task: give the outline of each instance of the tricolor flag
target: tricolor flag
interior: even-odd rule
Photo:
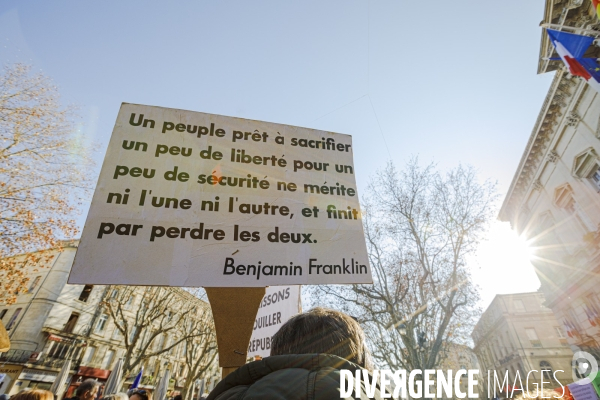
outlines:
[[[547,29],[548,35],[558,54],[568,68],[570,73],[573,75],[581,77],[587,81],[590,86],[600,93],[600,65],[595,57],[585,57],[585,53],[595,40],[595,38]]]
[[[579,336],[579,334],[576,329],[575,327],[569,320],[565,319],[564,321],[564,325],[566,329],[567,335],[571,338],[576,337],[574,336]]]
[[[142,367],[140,371],[136,377],[135,378],[133,383],[130,388],[131,389],[137,389],[140,384],[142,379],[143,373],[144,368]]]
[[[600,20],[600,0],[592,0],[593,6],[597,14],[597,16]]]
[[[597,326],[594,315],[593,311],[585,304],[584,303],[583,307],[588,320],[593,327]]]

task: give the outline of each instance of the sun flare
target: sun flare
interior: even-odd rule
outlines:
[[[483,306],[487,306],[496,294],[501,294],[536,291],[541,286],[530,261],[534,255],[534,249],[525,237],[517,235],[515,231],[511,230],[509,223],[494,221],[485,239],[481,242],[476,255],[472,263],[473,267],[472,271],[474,282],[480,286]]]

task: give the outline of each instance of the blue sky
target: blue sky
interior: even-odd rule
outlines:
[[[503,196],[509,186],[553,76],[536,74],[544,2],[540,0],[494,2],[469,0],[443,1],[311,1],[293,2],[271,1],[115,1],[87,2],[64,0],[59,2],[3,0],[0,4],[0,62],[26,62],[54,79],[65,102],[80,106],[82,136],[101,144],[97,157],[100,165],[121,102],[148,104],[282,123],[351,134],[355,147],[355,165],[359,190],[364,192],[369,178],[390,159],[402,166],[411,155],[418,155],[423,162],[435,161],[443,170],[464,162],[478,168],[482,177],[497,180]],[[502,279],[528,262],[507,227],[497,223],[493,228],[497,238],[479,258],[483,271],[475,275],[484,290],[484,305],[490,302],[494,293],[536,289],[538,284],[531,269],[516,285],[512,275],[505,286]],[[513,258],[497,259],[507,252]]]

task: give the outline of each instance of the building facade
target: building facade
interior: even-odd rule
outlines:
[[[104,304],[117,296],[120,289],[116,286],[72,285],[67,282],[76,251],[77,242],[67,242],[61,250],[55,250],[46,265],[25,265],[30,278],[29,291],[18,294],[16,303],[9,306],[0,306],[0,318],[8,331],[12,348],[6,353],[0,354],[0,366],[8,372],[0,387],[0,393],[14,394],[25,388],[49,389],[66,360],[72,360],[71,378],[67,396],[71,394],[78,383],[88,378],[94,378],[102,382],[106,381],[115,363],[126,351],[123,334],[119,331]],[[175,391],[184,386],[187,370],[185,359],[186,343],[182,342],[170,348],[181,332],[174,329],[154,338],[146,353],[156,353],[168,348],[165,352],[144,360],[144,383],[150,390],[156,382],[157,377],[168,368],[172,377],[171,387]],[[137,287],[128,289],[128,298],[123,304],[125,317],[131,322],[136,312],[143,304],[144,293],[148,288]],[[199,309],[207,310],[207,303],[178,288],[165,288],[187,304],[195,304]],[[163,312],[177,313],[176,301]],[[145,337],[149,337],[151,332],[144,332]],[[145,344],[142,338],[140,347]]]
[[[473,330],[474,351],[478,359],[485,393],[490,389],[487,385],[487,375],[489,370],[493,385],[494,370],[501,382],[507,372],[509,385],[524,389],[528,374],[530,390],[535,391],[534,383],[540,385],[543,379],[545,388],[552,388],[572,382],[571,364],[572,354],[562,328],[551,310],[544,305],[544,295],[538,292],[497,295],[483,314]],[[522,394],[518,390],[515,394]],[[521,380],[516,379],[518,375]]]
[[[499,215],[501,221],[509,221],[514,229],[526,238],[535,251],[532,263],[541,282],[541,289],[545,296],[547,306],[552,309],[573,351],[583,350],[592,353],[600,360],[600,168],[600,95],[582,79],[570,75],[560,62],[547,59],[556,56],[546,34],[542,31],[542,37],[538,73],[556,71],[555,75]],[[587,33],[597,30],[600,37],[600,25],[589,0],[546,0],[544,23],[556,29],[567,26],[585,29]]]
[[[477,357],[473,350],[468,346],[451,342],[447,342],[444,348],[444,354],[442,363],[437,368],[444,371],[453,370],[451,371],[466,370],[479,370],[481,372]],[[468,393],[468,380],[465,375],[459,382],[459,388],[462,393]],[[474,394],[478,394],[483,392],[482,379],[483,375],[476,376],[477,380],[477,385],[474,390]],[[446,395],[440,398],[447,399]]]

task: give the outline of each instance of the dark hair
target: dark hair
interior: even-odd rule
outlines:
[[[77,397],[79,397],[86,393],[86,392],[91,391],[96,387],[100,385],[98,381],[90,378],[83,381],[77,388],[75,393]]]
[[[173,400],[182,400],[182,396],[180,394],[175,396],[174,395]]]
[[[135,388],[137,389],[133,389],[128,392],[129,397],[130,399],[133,395],[137,395],[147,400],[151,400],[151,397],[149,392],[143,389],[139,389]]]
[[[370,355],[365,344],[365,335],[359,324],[351,317],[338,311],[318,307],[312,309],[305,313],[299,314],[293,317],[284,324],[272,338],[270,355],[303,354],[322,353],[336,355],[355,363],[364,368],[372,369]]]
[[[105,395],[101,400],[128,400],[128,398],[127,394],[122,392],[117,392],[119,393]]]

